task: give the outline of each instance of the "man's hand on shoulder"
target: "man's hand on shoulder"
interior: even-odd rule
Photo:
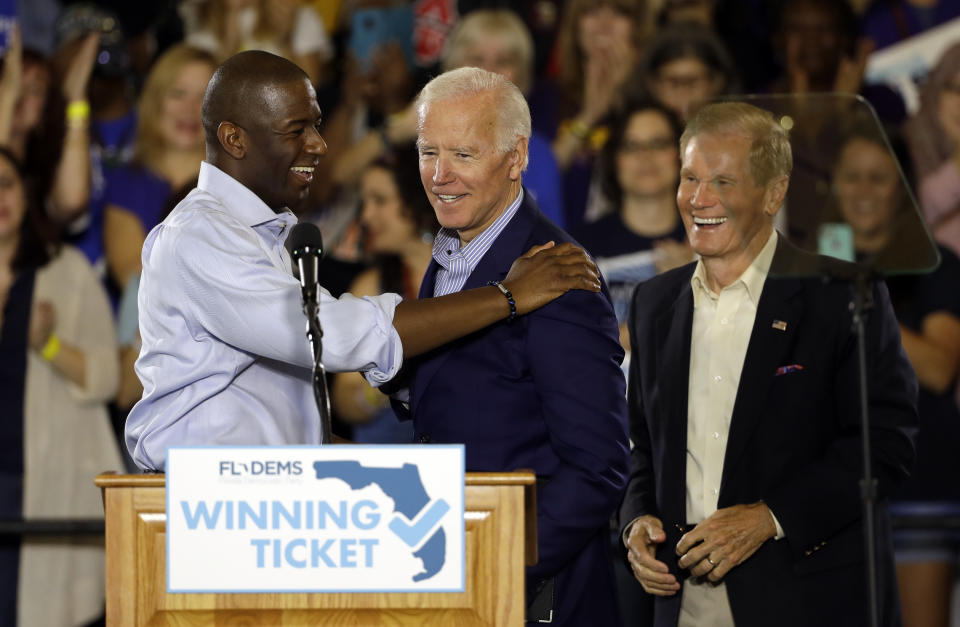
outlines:
[[[680,568],[688,568],[692,576],[706,576],[710,581],[719,582],[731,569],[747,560],[764,542],[776,536],[776,527],[770,509],[762,502],[746,505],[738,505],[718,510],[681,538],[675,552],[680,556],[679,563]]]
[[[542,245],[534,246],[512,264],[511,268],[503,283],[513,294],[519,314],[526,314],[547,304],[572,289],[578,289],[595,292],[600,292],[600,275],[596,265],[583,249],[571,243],[563,243],[556,246],[553,241]]]
[[[404,357],[418,355],[504,319],[508,312],[503,295],[496,288],[484,287],[438,297],[400,302],[394,312],[393,323],[402,341]],[[533,247],[514,262],[502,285],[510,291],[518,314],[526,314],[552,301],[573,288],[596,292],[600,291],[599,271],[583,250],[571,244],[555,245],[551,243]]]
[[[644,515],[634,520],[630,526],[629,532],[625,543],[628,550],[628,558],[634,574],[646,592],[659,596],[672,596],[679,590],[680,586],[675,576],[670,574],[666,564],[655,559],[656,545],[665,541],[666,537],[660,520],[654,516]]]

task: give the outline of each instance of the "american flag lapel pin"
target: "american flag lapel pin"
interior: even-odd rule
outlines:
[[[786,331],[787,327],[787,322],[779,320],[774,320],[771,327],[780,331]]]

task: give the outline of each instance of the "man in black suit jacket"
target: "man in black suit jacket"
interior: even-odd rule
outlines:
[[[409,412],[397,412],[413,419],[415,440],[422,443],[465,443],[466,471],[502,471],[529,468],[537,474],[537,563],[526,569],[527,622],[569,626],[620,627],[609,546],[609,522],[621,501],[627,478],[629,447],[621,345],[614,310],[605,286],[602,293],[564,296],[531,316],[508,320],[424,355],[412,365]],[[478,68],[461,68],[440,75],[425,86],[417,100],[419,165],[422,183],[442,228],[434,241],[433,257],[420,288],[421,299],[503,281],[511,253],[551,241],[561,246],[572,238],[547,219],[522,185],[530,128],[530,112],[521,92],[504,77]]]
[[[772,221],[786,194],[792,162],[788,137],[769,113],[740,102],[704,106],[690,121],[681,140],[682,168],[677,204],[699,261],[642,283],[634,293],[630,329],[633,350],[628,388],[632,443],[631,477],[621,514],[630,563],[643,588],[653,596],[653,625],[860,625],[868,621],[859,481],[862,463],[856,338],[851,327],[849,283],[821,281],[822,269],[849,270],[844,264],[799,251],[776,235]],[[881,499],[908,474],[914,453],[916,379],[900,345],[898,328],[884,285],[875,283],[866,334],[873,467]],[[883,501],[877,509],[877,547],[882,624],[899,624],[889,518]]]

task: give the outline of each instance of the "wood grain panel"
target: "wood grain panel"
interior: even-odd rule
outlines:
[[[535,525],[526,520],[534,511],[534,475],[529,472],[510,473],[467,473],[465,492],[465,592],[457,593],[324,594],[318,593],[254,594],[167,594],[166,587],[165,487],[162,475],[100,475],[95,483],[103,489],[106,512],[107,580],[107,624],[111,626],[280,626],[325,625],[348,627],[370,625],[402,626],[411,625],[522,625],[524,614],[524,566],[531,554],[528,543],[535,545]]]

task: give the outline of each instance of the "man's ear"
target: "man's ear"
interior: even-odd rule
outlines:
[[[247,150],[247,137],[243,128],[229,121],[224,121],[219,124],[217,131],[217,136],[220,144],[225,152],[235,159],[239,160],[244,158]]]
[[[775,216],[783,205],[789,185],[789,176],[780,176],[775,178],[768,183],[764,194],[763,207],[764,213],[770,216]]]
[[[528,150],[529,142],[528,138],[522,136],[518,136],[516,145],[510,154],[510,163],[509,178],[513,181],[519,180],[527,164],[528,156]]]

